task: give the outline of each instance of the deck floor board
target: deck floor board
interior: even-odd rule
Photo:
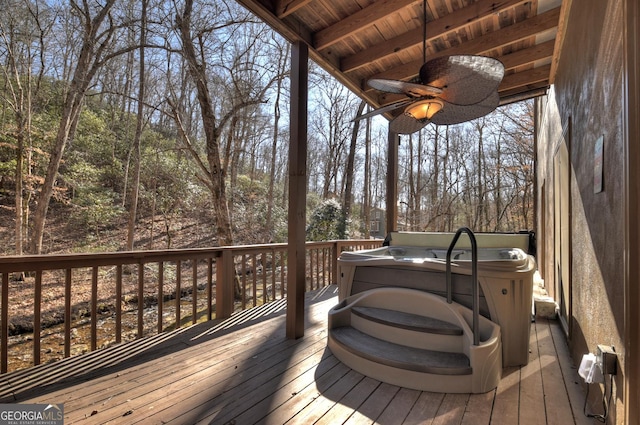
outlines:
[[[540,337],[538,330],[539,326],[531,326],[529,344],[530,348],[529,353],[529,363],[520,368],[520,393],[519,398],[520,402],[519,415],[520,422],[526,420],[532,425],[544,425],[546,422],[545,413],[545,403],[541,370],[541,361],[539,349]]]
[[[337,302],[334,286],[307,294],[305,336],[297,340],[286,340],[284,321],[285,302],[281,301],[237,314],[225,321],[203,323],[171,332],[118,345],[104,350],[0,376],[0,403],[65,403],[65,424],[293,424],[379,424],[386,425],[421,424],[440,425],[451,424],[474,425],[595,424],[581,413],[584,394],[568,352],[560,324],[556,321],[541,319],[532,325],[530,337],[530,362],[527,366],[505,368],[498,388],[485,394],[444,394],[424,392],[397,387],[364,376],[340,363],[326,347],[327,310]]]

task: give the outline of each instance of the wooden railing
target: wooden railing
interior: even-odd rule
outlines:
[[[162,332],[200,321],[227,318],[234,312],[286,297],[287,261],[287,244],[269,244],[205,249],[123,252],[99,254],[78,254],[0,257],[0,272],[2,283],[0,298],[0,373],[56,360],[83,352],[96,350],[113,344]],[[306,246],[306,289],[313,290],[336,282],[338,255],[345,250],[356,250],[380,247],[381,240],[347,240],[324,242],[309,242]]]

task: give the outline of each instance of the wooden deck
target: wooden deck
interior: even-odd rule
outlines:
[[[197,424],[372,424],[555,424],[562,425],[595,423],[583,415],[584,395],[558,322],[539,319],[532,328],[530,363],[525,367],[504,369],[499,388],[481,395],[431,393],[405,389],[379,382],[356,373],[339,362],[326,347],[326,319],[328,309],[337,302],[336,288],[332,286],[307,295],[306,336],[294,341],[285,339],[285,303],[281,301],[240,313],[223,322],[202,324],[58,362],[0,376],[0,403],[64,403],[65,424]]]

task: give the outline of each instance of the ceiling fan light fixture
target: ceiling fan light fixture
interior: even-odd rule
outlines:
[[[410,116],[417,120],[429,120],[444,107],[444,103],[438,99],[434,98],[420,101],[412,104],[405,109],[405,114]]]

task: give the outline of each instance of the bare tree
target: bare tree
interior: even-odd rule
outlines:
[[[116,52],[111,51],[114,44],[114,35],[118,28],[110,14],[116,0],[106,0],[100,5],[84,0],[80,3],[74,0],[70,1],[72,14],[79,19],[81,31],[78,38],[82,41],[71,80],[66,92],[62,108],[62,113],[54,144],[50,153],[50,158],[44,181],[38,194],[34,221],[32,241],[32,252],[41,253],[45,223],[49,205],[57,180],[59,169],[67,143],[74,138],[85,96],[95,75],[104,63],[111,58],[125,52],[131,48]]]
[[[367,118],[366,122],[365,139],[365,153],[363,185],[364,186],[363,203],[363,210],[364,234],[365,238],[370,238],[371,222],[371,197],[370,192],[371,170],[371,118]]]
[[[325,73],[317,75],[318,83],[316,91],[318,95],[314,108],[315,112],[310,119],[310,124],[316,137],[320,143],[310,146],[317,151],[321,152],[319,156],[320,161],[315,164],[322,176],[322,184],[321,195],[325,200],[331,196],[341,196],[344,183],[343,175],[345,170],[346,157],[348,153],[348,142],[352,133],[350,126],[351,118],[356,107],[356,98],[344,87]]]
[[[138,202],[140,181],[141,165],[141,141],[144,124],[145,78],[146,80],[145,58],[147,23],[147,0],[141,0],[141,5],[139,51],[139,62],[138,103],[136,122],[136,127],[132,149],[134,161],[134,170],[130,195],[129,214],[127,238],[127,249],[133,250]]]
[[[354,168],[360,120],[355,120],[353,124],[353,129],[350,143],[345,175],[345,184],[343,208],[342,229],[341,228],[342,234],[346,236],[346,227],[350,219],[352,206],[353,196],[352,190],[354,177]],[[366,101],[361,101],[356,112],[356,118],[362,114],[366,105]]]
[[[240,23],[250,23],[248,16],[237,19],[224,19],[218,24],[212,23],[203,16],[196,15],[193,0],[186,0],[183,6],[176,14],[176,27],[181,43],[180,52],[184,57],[191,80],[195,87],[198,104],[200,111],[205,143],[206,158],[201,158],[198,149],[192,141],[177,104],[174,99],[169,100],[183,140],[192,158],[198,166],[203,181],[211,193],[219,245],[224,246],[233,244],[233,238],[229,208],[225,185],[226,170],[224,168],[221,152],[223,132],[227,125],[238,119],[238,113],[245,108],[265,102],[263,96],[277,78],[274,74],[258,85],[254,85],[240,79],[234,79],[234,74],[229,71],[234,67],[227,67],[233,86],[236,95],[228,98],[231,102],[222,112],[218,112],[212,93],[209,64],[206,60],[212,46],[207,44],[207,37],[215,36],[216,31],[227,30],[232,32]],[[228,6],[223,2],[208,6],[224,8]],[[210,8],[206,17],[216,16]],[[246,50],[250,50],[250,46],[245,46]],[[244,64],[250,65],[248,59]]]
[[[0,96],[4,102],[12,110],[14,127],[12,137],[15,141],[16,162],[14,175],[15,179],[15,252],[19,255],[23,254],[23,245],[28,227],[30,195],[25,193],[25,181],[29,180],[31,171],[32,131],[33,101],[39,91],[46,67],[44,59],[46,50],[45,38],[51,26],[51,13],[38,2],[28,2],[21,0],[8,1],[3,19],[0,19],[0,57],[4,59],[1,67],[4,78],[5,89],[0,92]]]
[[[276,48],[279,53],[277,57],[277,62],[279,71],[278,73],[280,77],[276,81],[276,97],[273,103],[273,135],[270,154],[269,169],[269,186],[267,196],[267,204],[266,227],[269,232],[273,232],[273,211],[275,204],[274,195],[274,191],[276,176],[276,164],[278,148],[279,130],[279,123],[281,115],[280,106],[280,101],[283,89],[284,77],[288,74],[287,70],[289,54],[290,49],[285,48],[276,41]]]

